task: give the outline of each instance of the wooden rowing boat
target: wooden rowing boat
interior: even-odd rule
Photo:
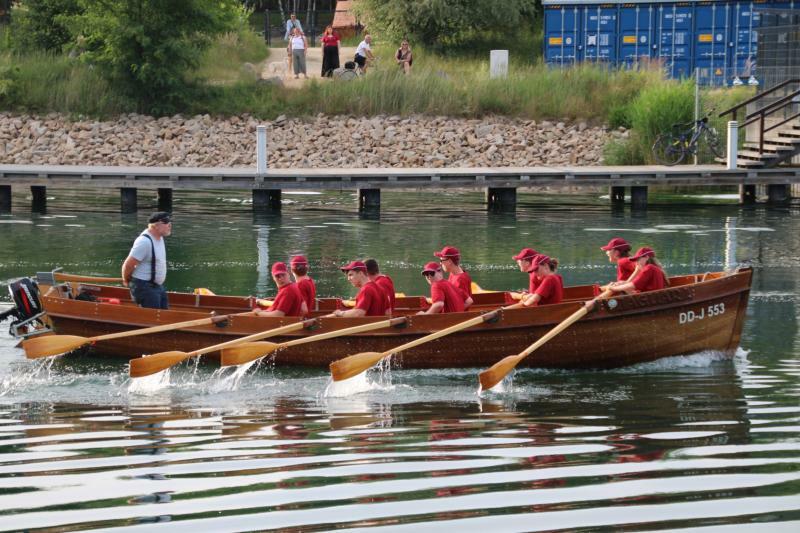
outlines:
[[[733,355],[739,343],[752,279],[752,269],[743,268],[730,273],[721,272],[672,277],[669,288],[646,293],[619,296],[600,302],[596,309],[524,361],[520,366],[558,368],[610,368],[707,350]],[[41,301],[55,333],[89,337],[206,317],[211,313],[230,314],[250,310],[253,298],[170,293],[171,310],[143,309],[135,306],[124,288],[71,283],[41,285]],[[555,305],[502,311],[498,320],[473,327],[395,355],[392,361],[403,368],[487,367],[507,355],[521,351],[575,311],[585,301],[596,293],[595,286],[566,287],[564,302]],[[512,302],[509,293],[476,294],[476,304],[469,312],[415,316],[424,298],[398,298],[397,313],[410,316],[404,326],[295,346],[275,353],[276,364],[326,368],[331,362],[355,353],[368,351],[381,352]],[[87,350],[89,354],[132,357],[169,350],[190,351],[298,321],[294,318],[235,316],[225,322],[182,330],[104,341]],[[378,317],[357,318],[319,318],[317,328],[273,338],[276,343],[385,319]],[[322,299],[317,317],[337,307],[337,299]],[[84,301],[71,297],[81,291],[92,293],[98,301]]]

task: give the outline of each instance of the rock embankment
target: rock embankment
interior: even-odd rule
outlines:
[[[10,164],[224,167],[247,167],[255,165],[255,131],[258,124],[268,124],[269,166],[273,168],[412,167],[470,167],[580,165],[602,165],[602,146],[613,136],[623,136],[628,133],[587,126],[584,122],[572,123],[522,120],[497,117],[477,119],[419,116],[381,116],[365,118],[319,116],[307,119],[288,119],[282,115],[273,121],[260,121],[248,115],[218,118],[205,115],[156,118],[134,114],[124,115],[110,121],[74,120],[55,114],[40,116],[0,113],[0,162]]]

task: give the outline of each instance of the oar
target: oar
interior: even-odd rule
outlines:
[[[91,337],[86,337],[70,335],[55,335],[39,336],[24,340],[22,346],[28,359],[35,359],[68,353],[88,344],[96,342],[140,335],[157,333],[179,329],[212,324],[221,322],[234,315],[222,315],[210,317],[134,330]],[[246,315],[252,312],[245,312],[238,315]]]
[[[123,279],[121,277],[117,278],[104,277],[86,276],[54,272],[54,279],[58,281],[75,282],[98,283],[122,283]]]
[[[519,354],[505,357],[488,369],[479,374],[479,378],[481,390],[487,390],[493,387],[504,379],[508,373],[512,371],[522,359],[540,347],[563,331],[572,324],[587,314],[593,306],[587,302],[577,311],[571,315]],[[590,301],[591,303],[597,299],[606,298],[614,292],[610,290],[606,290],[596,298]]]
[[[221,359],[221,366],[240,365],[265,357],[278,349],[314,342],[351,334],[355,334],[399,325],[405,323],[407,319],[402,317],[382,321],[333,331],[303,338],[296,339],[278,344],[269,342],[249,342],[233,347],[222,350]]]
[[[339,381],[353,377],[367,370],[389,355],[412,348],[495,318],[501,310],[518,308],[523,305],[519,303],[489,312],[404,344],[381,353],[375,352],[366,352],[355,354],[331,363],[330,368],[334,381]]]
[[[165,352],[144,356],[140,358],[130,360],[130,368],[129,375],[134,378],[150,375],[164,370],[189,358],[220,350],[243,343],[254,341],[269,337],[300,330],[314,324],[316,319],[298,322],[214,345],[190,352],[174,351]]]

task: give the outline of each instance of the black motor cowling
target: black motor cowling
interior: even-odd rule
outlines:
[[[9,286],[9,291],[15,306],[7,310],[0,314],[0,320],[3,320],[11,316],[16,318],[16,322],[22,322],[32,318],[42,313],[43,311],[38,285],[35,281],[29,278],[22,278],[12,282]]]

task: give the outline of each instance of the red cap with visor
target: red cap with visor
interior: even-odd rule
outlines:
[[[272,265],[272,270],[271,268],[272,275],[284,274],[288,273],[287,267],[285,263],[281,262],[277,262]]]
[[[630,259],[635,261],[641,258],[646,257],[651,257],[649,256],[655,257],[655,253],[653,249],[649,247],[643,247],[636,251],[636,254]]]
[[[367,270],[365,263],[362,261],[355,260],[344,266],[340,267],[341,272],[348,272],[352,270],[358,270],[366,272]]]
[[[617,237],[611,239],[606,246],[601,247],[601,250],[607,251],[615,249],[618,250],[630,250],[631,248],[630,244],[622,238]]]
[[[441,258],[447,258],[460,257],[460,251],[456,248],[452,246],[444,246],[440,252],[434,252],[434,256]]]
[[[426,263],[423,268],[422,273],[423,275],[437,272],[441,270],[441,268],[440,264],[434,261],[433,261]]]
[[[540,254],[537,251],[531,248],[524,248],[517,254],[511,258],[516,261],[521,260],[526,260],[530,261],[536,256]]]

